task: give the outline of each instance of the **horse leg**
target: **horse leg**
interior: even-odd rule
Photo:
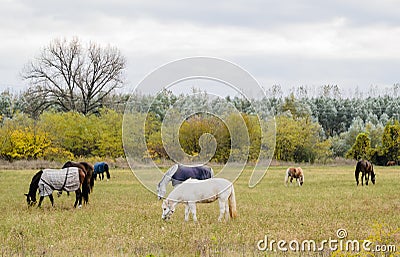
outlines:
[[[79,200],[78,208],[81,208],[82,206],[82,192],[80,188],[76,191],[78,191],[78,202]]]
[[[52,193],[51,195],[50,193],[49,198],[51,202],[52,207],[54,207],[54,199]]]
[[[75,190],[76,198],[74,205],[74,208],[76,208],[78,201],[79,196],[78,195],[78,189],[76,192]]]
[[[38,207],[41,207],[42,202],[44,198],[44,196],[40,196],[39,203],[38,202]]]
[[[220,214],[218,220],[220,222],[221,222],[225,212],[226,208],[226,203],[224,202],[220,199],[219,200],[219,204]]]
[[[229,220],[229,216],[230,218],[229,213],[229,204],[228,200],[229,202],[228,198],[225,202],[225,219],[228,220]]]
[[[368,184],[369,178],[369,174],[368,171],[365,175],[366,183],[367,186]]]
[[[364,178],[365,174],[363,173],[362,172],[361,179],[362,185],[363,187]]]
[[[82,207],[82,194],[80,188],[79,189],[75,191],[76,195],[76,199],[74,204],[74,208],[76,208],[77,204],[79,209],[80,208]],[[78,204],[79,202],[79,206]]]
[[[193,217],[193,221],[196,222],[197,222],[196,209],[196,204],[195,202],[191,202],[189,203],[188,204],[189,208],[192,213]]]
[[[359,183],[359,174],[357,173],[356,172],[355,177],[357,185],[358,187]]]
[[[188,221],[189,217],[190,207],[189,209],[189,204],[187,204],[189,203],[185,204],[185,216],[184,217],[186,218],[184,218],[186,222]]]

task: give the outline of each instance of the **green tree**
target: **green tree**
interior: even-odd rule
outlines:
[[[385,155],[388,160],[399,160],[400,158],[400,126],[399,121],[396,120],[395,122],[389,123],[385,126],[382,138],[382,148]]]
[[[107,109],[101,109],[98,116],[91,116],[87,118],[92,120],[92,124],[91,129],[93,133],[97,133],[96,139],[94,137],[95,144],[95,148],[90,155],[93,155],[103,157],[108,157],[115,158],[119,157],[124,156],[123,146],[122,141],[122,123],[123,115],[113,110]]]
[[[369,159],[369,153],[371,146],[371,141],[367,133],[359,133],[356,138],[355,142],[351,148],[346,154],[346,158],[349,158],[357,160],[362,159]]]
[[[295,120],[289,117],[283,116],[278,116],[276,122],[277,122],[276,137],[276,144],[274,156],[277,160],[303,162],[313,162],[318,158],[322,157],[322,153],[330,153],[329,149],[330,147],[330,142],[323,140],[321,133],[321,128],[319,124],[314,122],[311,122],[309,118],[297,119]]]

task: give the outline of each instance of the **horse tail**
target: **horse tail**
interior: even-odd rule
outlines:
[[[92,192],[93,191],[94,183],[94,182],[96,178],[96,176],[93,172],[90,177],[90,191]]]
[[[89,184],[89,194],[93,191],[94,183],[94,169],[93,165],[90,164],[86,162],[82,162],[79,164],[81,164],[85,167],[86,171],[86,176],[88,176],[88,178],[87,180]]]
[[[373,183],[374,185],[375,183],[375,174],[374,169],[372,163],[371,165],[371,180]]]
[[[234,188],[232,183],[231,188],[231,193],[229,197],[228,198],[229,211],[230,215],[231,218],[235,218],[237,217],[236,202]]]
[[[84,172],[84,177],[82,185],[82,196],[84,200],[84,203],[88,203],[89,199],[90,189],[90,175],[88,175],[88,173],[82,170],[83,174]]]
[[[109,167],[107,163],[106,163],[104,168],[106,173],[107,179],[110,179]]]

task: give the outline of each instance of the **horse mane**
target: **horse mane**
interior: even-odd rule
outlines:
[[[163,176],[160,182],[159,181],[159,186],[163,186],[168,184],[168,182],[172,180],[172,177],[176,172],[179,168],[178,164],[176,164],[169,168]]]
[[[34,196],[35,195],[37,190],[39,186],[39,181],[43,173],[43,170],[41,170],[37,172],[33,177],[31,181],[29,189],[29,193],[27,194],[32,195]]]

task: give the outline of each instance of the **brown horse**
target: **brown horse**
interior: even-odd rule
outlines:
[[[388,161],[386,165],[387,166],[395,166],[396,164],[396,162],[394,161]]]
[[[61,191],[66,191],[68,192],[75,191],[76,197],[74,207],[78,206],[79,209],[82,205],[82,197],[86,197],[82,193],[81,189],[84,182],[86,174],[82,169],[74,167],[59,170],[47,169],[41,170],[34,175],[31,181],[29,188],[29,192],[25,195],[28,206],[34,206],[36,203],[36,193],[39,188],[40,201],[39,202],[38,207],[41,207],[42,202],[45,196],[49,196],[52,206],[54,206],[54,199],[52,193],[54,190]]]
[[[286,170],[285,183],[286,187],[288,184],[288,180],[290,176],[290,183],[292,183],[292,180],[295,179],[298,183],[299,186],[303,186],[302,185],[304,181],[304,174],[303,170],[299,167],[295,168],[294,167],[290,167]]]
[[[365,176],[366,184],[367,186],[368,184],[369,178],[371,175],[371,180],[374,185],[375,183],[375,175],[372,163],[366,160],[361,160],[357,162],[355,173],[356,183],[357,181],[357,187],[359,183],[359,174],[361,171],[361,182],[363,186],[363,182]]]
[[[82,193],[84,197],[84,201],[86,205],[88,203],[89,195],[93,190],[94,184],[94,174],[93,176],[94,171],[94,167],[90,163],[84,162],[78,162],[68,161],[61,167],[63,168],[72,167],[76,167],[82,169],[85,173],[86,174],[84,183],[82,187]]]

